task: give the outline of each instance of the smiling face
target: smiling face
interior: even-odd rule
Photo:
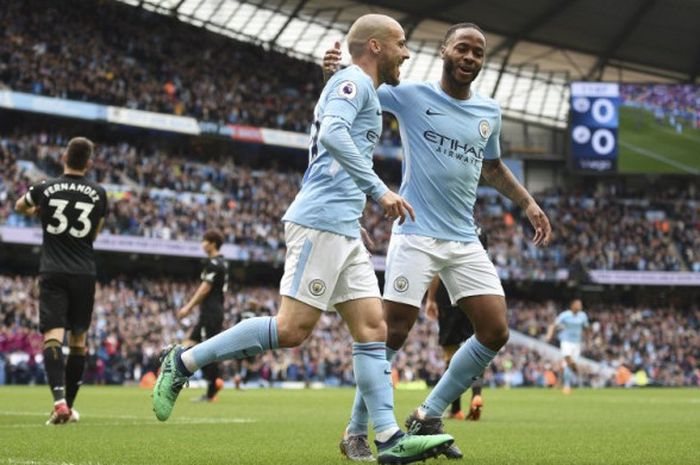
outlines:
[[[390,30],[386,37],[380,41],[381,45],[381,51],[378,58],[378,72],[380,81],[393,86],[398,85],[400,80],[400,67],[404,61],[408,59],[410,56],[406,43],[404,32],[400,25],[397,22]]]
[[[485,48],[486,40],[483,34],[478,29],[471,27],[466,27],[457,30],[449,37],[441,49],[441,55],[443,59],[443,79],[449,80],[451,84],[457,87],[469,87],[472,82],[476,79],[483,65],[485,54]]]

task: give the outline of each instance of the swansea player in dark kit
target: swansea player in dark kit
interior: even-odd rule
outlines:
[[[106,192],[102,187],[86,179],[85,175],[91,166],[94,144],[86,138],[79,137],[71,140],[61,158],[65,169],[61,176],[32,186],[15,204],[16,211],[23,214],[40,216],[43,232],[43,243],[40,264],[40,329],[44,336],[43,349],[44,364],[47,378],[54,400],[54,407],[47,424],[61,424],[79,419],[77,413],[72,409],[84,372],[86,356],[86,337],[92,316],[95,292],[96,272],[93,243],[103,224],[107,208]],[[63,346],[67,329],[69,353],[64,361]]]
[[[437,319],[439,328],[439,344],[442,348],[445,360],[448,365],[461,344],[474,334],[474,329],[467,315],[456,306],[452,306],[447,290],[439,277],[435,276],[427,291],[426,298],[426,315],[433,319]],[[481,379],[474,381],[471,386],[472,394],[469,412],[465,419],[475,421],[479,420],[483,406],[483,400],[481,396]],[[451,403],[449,417],[454,419],[463,420],[465,416],[461,408],[461,396]],[[481,228],[477,228],[478,237],[483,247],[487,249],[487,239]]]
[[[184,342],[185,347],[193,346],[221,332],[224,318],[224,295],[228,287],[228,265],[220,251],[223,241],[223,234],[217,230],[209,230],[203,235],[202,247],[208,258],[205,266],[201,274],[201,283],[195,293],[187,303],[177,311],[177,316],[180,320],[190,314],[198,304],[200,309],[199,320],[192,330],[188,340]],[[223,387],[223,382],[219,377],[219,370],[218,363],[212,363],[202,368],[203,375],[208,382],[207,393],[198,400],[205,401],[215,401],[217,392]]]

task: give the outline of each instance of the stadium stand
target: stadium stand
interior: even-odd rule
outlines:
[[[184,339],[193,318],[182,324],[176,320],[171,310],[179,307],[194,290],[193,284],[166,279],[136,279],[121,277],[101,284],[96,294],[94,324],[90,334],[90,361],[87,382],[117,384],[137,380],[144,374],[157,368],[157,359],[162,345]],[[583,355],[615,369],[624,366],[634,372],[644,370],[652,384],[670,386],[699,386],[700,376],[696,361],[700,358],[700,309],[696,306],[684,312],[671,307],[613,306],[596,305],[587,309],[592,324]],[[227,366],[225,373],[228,378],[239,372],[248,383],[265,385],[285,381],[322,382],[332,386],[352,384],[351,339],[340,319],[334,314],[326,314],[310,339],[298,349],[281,351]],[[34,278],[2,275],[0,279],[1,310],[0,353],[5,354],[4,368],[6,383],[41,381],[41,338],[35,330],[38,307]],[[422,317],[393,364],[402,382],[422,381],[435,384],[445,365],[437,341],[437,324]],[[495,386],[548,386],[548,372],[555,373],[558,369],[557,361],[545,358],[534,351],[510,345],[503,349],[485,375],[485,383]],[[225,328],[246,317],[275,314],[279,303],[276,288],[244,287],[227,294]],[[536,338],[543,338],[547,327],[560,310],[553,301],[535,302],[510,299],[510,327]],[[587,372],[582,381],[585,385],[599,386],[614,385],[614,381]]]
[[[491,254],[503,277],[511,279],[551,279],[559,269],[571,269],[580,266],[586,269],[660,271],[700,271],[700,259],[696,252],[700,243],[700,204],[693,198],[679,196],[675,186],[654,193],[626,192],[612,185],[597,191],[561,190],[541,193],[538,198],[553,220],[556,242],[546,249],[535,248],[528,240],[529,232],[527,220],[519,209],[499,196],[482,196],[477,203],[476,218],[489,234]],[[301,173],[271,169],[257,170],[236,164],[231,157],[205,160],[192,155],[173,154],[161,149],[143,149],[124,143],[99,146],[91,176],[96,182],[115,184],[106,229],[110,233],[168,239],[198,239],[206,229],[216,227],[224,231],[226,242],[242,245],[254,245],[278,249],[283,247],[283,229],[279,219],[295,196],[301,181]],[[3,182],[0,195],[15,198],[26,190],[27,184],[14,160],[21,159],[33,162],[51,176],[58,173],[60,148],[66,142],[65,138],[43,134],[0,138],[3,161],[12,175]],[[381,207],[369,202],[363,222],[375,241],[374,253],[385,254],[388,246],[391,225],[383,219]],[[0,221],[11,225],[26,224],[28,220],[10,212],[6,206]]]
[[[44,95],[109,104],[164,113],[193,116],[199,119],[279,128],[306,132],[321,79],[319,67],[275,52],[264,52],[261,48],[240,42],[232,48],[230,39],[147,12],[113,2],[103,3],[97,9],[89,2],[71,0],[60,5],[46,0],[12,3],[0,13],[3,35],[0,45],[3,66],[0,72],[0,80],[14,90]],[[60,44],[55,42],[64,12],[69,10],[80,27],[62,31]]]

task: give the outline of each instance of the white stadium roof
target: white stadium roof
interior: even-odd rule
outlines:
[[[495,98],[503,107],[505,116],[555,127],[566,127],[569,94],[568,83],[573,80],[594,79],[639,82],[658,81],[662,82],[697,81],[698,63],[690,59],[687,74],[663,61],[669,54],[659,53],[658,61],[638,59],[636,54],[617,58],[621,47],[660,3],[655,0],[624,0],[616,9],[598,17],[613,31],[603,30],[582,16],[592,4],[603,5],[595,0],[536,0],[540,11],[514,0],[497,0],[500,13],[512,20],[499,22],[490,27],[485,2],[450,2],[382,1],[371,4],[355,1],[331,0],[118,0],[125,3],[151,10],[236,39],[274,48],[304,59],[320,62],[324,52],[336,40],[342,40],[350,25],[358,16],[371,12],[390,14],[405,26],[412,56],[402,69],[403,78],[427,80],[437,79],[442,71],[438,51],[444,32],[450,23],[443,19],[451,18],[455,22],[470,20],[482,25],[488,35],[487,61],[475,85],[479,91]],[[615,36],[608,40],[599,40],[595,48],[580,46],[565,31],[586,30],[587,37],[601,39],[595,34]],[[539,38],[536,34],[547,26],[560,33],[562,40]],[[663,5],[691,3],[695,10],[679,12],[692,16],[700,3],[694,0],[670,0]],[[690,35],[688,48],[699,45],[698,34]],[[566,19],[575,14],[577,19]]]

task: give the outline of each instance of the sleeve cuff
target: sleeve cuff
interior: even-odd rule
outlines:
[[[373,199],[373,200],[377,201],[389,191],[388,187],[385,184],[385,183],[380,180],[378,184],[374,186],[371,192],[370,191],[370,195]]]

